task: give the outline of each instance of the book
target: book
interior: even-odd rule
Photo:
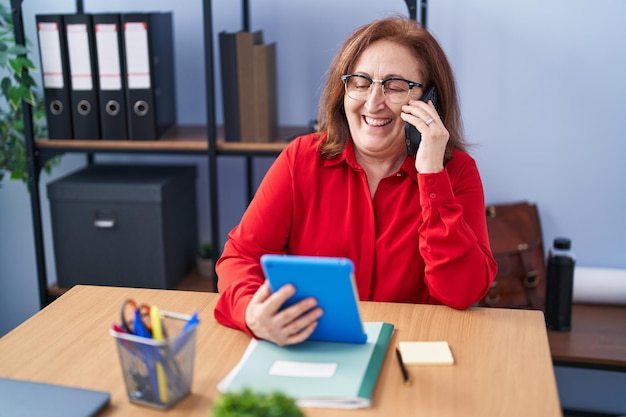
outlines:
[[[241,141],[244,142],[254,142],[256,137],[254,113],[255,112],[254,91],[254,73],[253,50],[255,44],[262,44],[262,31],[257,31],[253,32],[241,31],[235,34],[236,68],[238,87],[237,91],[238,95],[237,99],[238,105]]]
[[[238,98],[237,59],[236,52],[235,33],[219,32],[219,46],[222,89],[222,98],[224,117],[224,138],[226,142],[235,142],[240,141],[239,109]]]
[[[276,140],[278,136],[277,97],[276,45],[276,43],[258,44],[253,45],[253,104],[255,133],[254,140],[257,142],[270,142]]]
[[[299,344],[282,347],[267,341],[253,339],[239,362],[233,369],[218,385],[218,390],[223,393],[230,392],[238,392],[248,388],[261,393],[279,391],[295,399],[298,405],[302,407],[342,408],[353,409],[370,407],[372,395],[394,328],[393,324],[381,322],[365,322],[364,327],[367,334],[367,342],[363,344],[314,341],[308,340]]]

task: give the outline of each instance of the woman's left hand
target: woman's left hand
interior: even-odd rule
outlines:
[[[432,102],[426,103],[420,100],[413,100],[402,107],[401,119],[415,126],[422,136],[420,145],[417,152],[415,166],[418,173],[435,173],[443,170],[443,165],[446,148],[449,138],[449,133],[443,124]]]

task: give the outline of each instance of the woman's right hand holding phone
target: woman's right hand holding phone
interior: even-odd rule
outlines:
[[[415,166],[418,173],[433,173],[443,171],[443,165],[446,148],[449,138],[449,133],[443,124],[433,102],[429,101],[426,103],[421,100],[414,100],[403,106],[401,116],[404,121],[413,124],[421,134],[421,142],[417,150]]]

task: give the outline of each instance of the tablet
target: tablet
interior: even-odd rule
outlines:
[[[261,257],[261,264],[272,293],[286,284],[293,284],[297,292],[282,305],[285,308],[307,297],[314,297],[324,312],[318,321],[318,325],[307,340],[313,340],[352,343],[365,343],[367,339],[363,326],[358,306],[358,297],[354,277],[354,267],[352,261],[346,258],[328,257],[266,254]]]

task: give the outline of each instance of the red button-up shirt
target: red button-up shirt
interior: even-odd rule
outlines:
[[[487,231],[483,188],[475,161],[465,153],[456,151],[441,173],[417,174],[414,157],[407,157],[399,171],[381,180],[372,199],[364,170],[356,161],[353,145],[350,140],[341,155],[330,160],[320,157],[319,145],[324,136],[313,134],[294,139],[278,157],[267,173],[240,222],[230,233],[222,255],[216,266],[220,298],[215,309],[215,317],[220,323],[249,332],[245,322],[245,311],[250,299],[264,281],[259,259],[265,253],[284,253],[297,255],[346,257],[353,261],[360,300],[443,304],[459,309],[467,308],[486,294],[496,274],[497,267],[490,250]]]

